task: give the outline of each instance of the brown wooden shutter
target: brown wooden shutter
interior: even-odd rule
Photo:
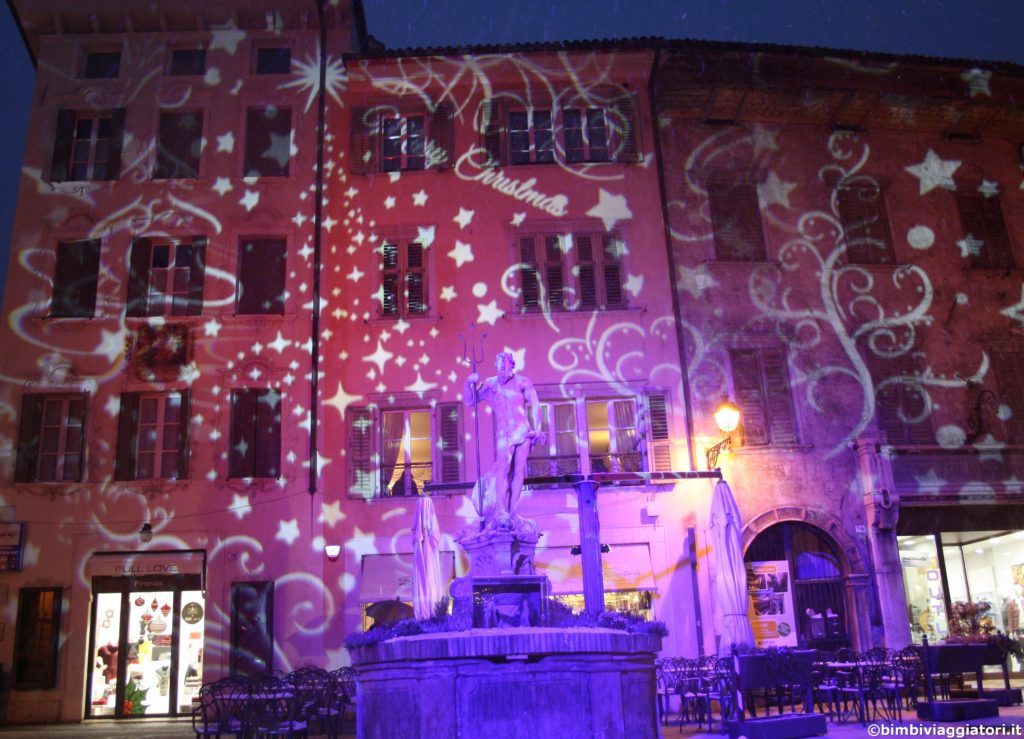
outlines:
[[[22,399],[14,482],[30,482],[35,481],[37,474],[38,449],[45,395],[41,394],[25,394]]]
[[[449,102],[440,102],[435,108],[430,115],[428,127],[428,167],[441,170],[450,169],[454,166],[455,149],[454,110],[453,105]]]
[[[364,175],[374,172],[377,166],[376,159],[374,152],[376,141],[376,133],[374,125],[376,115],[370,117],[370,108],[353,108],[351,115],[350,171],[354,174]]]
[[[139,410],[139,393],[126,392],[121,394],[116,455],[115,460],[115,480],[122,481],[134,480],[136,476],[136,457]]]
[[[231,416],[229,456],[229,478],[251,477],[253,473],[253,461],[255,450],[255,408],[257,391],[245,389],[233,391],[231,395]]]
[[[793,445],[797,443],[797,439],[794,409],[789,381],[786,355],[784,349],[765,349],[761,354],[770,441],[774,445]]]
[[[508,146],[506,126],[506,105],[501,101],[492,98],[483,102],[483,118],[481,122],[482,128],[483,146],[488,156],[487,166],[500,166],[508,163]]]
[[[400,262],[399,243],[384,243],[381,248],[382,285],[381,300],[381,313],[385,316],[398,316],[400,309]]]
[[[596,266],[594,258],[592,236],[588,234],[574,234],[575,250],[579,275],[579,307],[583,309],[591,309],[596,308],[598,304]]]
[[[616,97],[611,106],[608,123],[612,130],[612,141],[616,142],[613,157],[614,161],[630,163],[639,162],[642,158],[641,153],[638,120],[634,98],[632,94],[626,93]]]
[[[852,186],[839,188],[837,192],[837,204],[844,231],[847,251],[847,259],[850,263],[865,264],[892,264],[895,260],[892,247],[883,195],[878,186]]]
[[[72,479],[77,482],[82,481],[84,469],[85,451],[85,440],[88,417],[87,395],[83,394],[77,394],[69,405],[69,415],[70,417],[75,401],[79,402],[81,406],[80,431],[77,449],[65,448],[65,468],[66,470],[68,456],[74,456],[77,462]]]
[[[741,410],[741,420],[744,436],[744,445],[749,446],[763,446],[769,444],[767,417],[761,379],[761,370],[757,350],[747,349],[733,349],[730,353],[734,387],[738,404]]]
[[[1024,346],[1019,342],[1007,340],[988,347],[998,389],[998,402],[1009,407],[1012,415],[1005,421],[1008,434],[1008,443],[1017,444],[1024,444],[1024,383],[1021,378],[1021,372],[1024,367]]]
[[[101,244],[99,239],[94,240],[59,243],[57,247],[51,313],[52,317],[81,317],[90,318],[95,315],[96,294]]]
[[[74,111],[61,109],[58,113],[50,180],[54,182],[61,182],[68,181],[71,167],[71,159],[75,129],[77,117]]]
[[[526,310],[537,310],[540,306],[540,282],[537,267],[535,237],[524,237],[519,240],[520,254],[520,263],[525,266],[520,267],[522,307]]]
[[[956,196],[964,237],[969,235],[982,242],[979,255],[970,258],[970,267],[977,268],[1010,269],[1014,267],[1014,262],[998,196],[985,197],[980,194],[972,194],[961,193]]]
[[[439,403],[437,407],[438,421],[437,425],[440,444],[440,482],[457,482],[462,480],[462,451],[460,442],[462,437],[461,403]]]
[[[179,451],[176,480],[187,480],[189,473],[191,416],[190,390],[184,389],[178,392],[180,397],[179,436]]]
[[[201,315],[203,308],[203,295],[205,272],[205,256],[208,239],[204,237],[197,237],[192,240],[191,251],[191,259],[189,275],[189,295],[187,311],[187,315]]]
[[[707,186],[716,250],[716,259],[724,261],[764,261],[766,257],[757,190],[753,184],[716,180],[711,180]]]
[[[672,470],[671,455],[671,441],[669,429],[668,394],[657,392],[651,392],[646,395],[647,411],[647,428],[649,452],[648,470],[654,472],[667,472]]]
[[[561,238],[557,236],[544,236],[545,252],[544,281],[547,292],[547,307],[551,310],[560,310],[564,308],[564,283],[563,254],[561,246]]]
[[[374,497],[377,491],[377,481],[374,472],[373,456],[375,447],[374,443],[376,427],[373,409],[363,406],[351,406],[346,409],[347,445],[346,451],[349,483],[349,495],[368,499]]]
[[[619,258],[621,253],[619,240],[617,236],[610,234],[603,234],[602,239],[603,246],[602,253],[602,263],[604,294],[604,306],[611,308],[624,307],[626,303],[622,287],[621,267]]]
[[[147,315],[149,286],[148,282],[151,254],[151,241],[146,238],[135,238],[131,246],[126,315],[130,317],[138,317]]]
[[[930,420],[924,414],[927,408],[927,399],[922,389],[912,381],[908,382],[899,379],[916,377],[919,365],[911,352],[897,357],[880,357],[869,352],[867,361],[875,386],[875,401],[878,427],[884,434],[888,443],[896,446],[915,445],[929,445],[935,442]]]
[[[428,308],[426,297],[426,272],[424,260],[424,250],[421,244],[414,242],[408,244],[406,250],[406,305],[408,313],[414,315],[421,315],[427,312]]]
[[[103,179],[110,180],[115,180],[119,178],[122,164],[121,157],[123,148],[126,112],[124,108],[117,108],[111,112],[111,135],[109,145],[109,155],[107,160]]]
[[[255,477],[276,478],[280,476],[281,405],[281,395],[276,389],[253,390],[256,398],[254,427],[255,431],[254,445],[255,453],[253,464],[254,468],[253,473]]]

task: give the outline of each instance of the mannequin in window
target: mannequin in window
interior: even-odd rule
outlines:
[[[104,680],[109,683],[116,681],[118,672],[117,657],[118,657],[119,645],[109,642],[98,649],[98,656],[104,665],[103,672]]]
[[[1014,584],[1014,595],[1008,599],[1006,610],[1007,631],[1012,633],[1020,630],[1020,616],[1022,601],[1022,587],[1018,584]]]

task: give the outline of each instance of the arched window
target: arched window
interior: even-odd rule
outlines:
[[[847,624],[843,565],[835,541],[819,528],[802,522],[783,522],[772,526],[757,535],[749,547],[744,558],[746,563],[784,560],[788,563],[793,585],[793,596],[799,646],[805,647],[831,649],[849,645],[849,630]]]

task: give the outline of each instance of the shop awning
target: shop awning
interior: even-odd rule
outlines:
[[[362,575],[360,589],[360,603],[369,603],[386,600],[412,601],[413,553],[398,554],[365,555],[362,560]],[[455,573],[454,551],[440,551],[442,579],[447,583],[451,581]]]
[[[602,566],[605,591],[656,590],[654,579],[649,544],[612,544],[609,552],[602,555]],[[551,582],[552,592],[559,595],[583,593],[582,562],[580,555],[572,555],[570,547],[552,547],[537,550],[535,565],[538,574],[546,574]]]
[[[184,574],[203,574],[205,559],[205,551],[186,550],[188,551],[170,551],[141,553],[107,552],[96,553],[86,562],[86,576],[91,577],[101,576],[120,577],[170,576]]]

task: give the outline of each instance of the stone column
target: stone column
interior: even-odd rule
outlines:
[[[589,479],[573,483],[577,493],[580,541],[585,609],[589,613],[596,613],[604,610],[604,593],[601,554],[600,529],[596,494],[599,484]]]
[[[855,448],[858,456],[859,474],[868,528],[869,551],[873,561],[885,642],[885,646],[899,649],[912,642],[907,612],[907,603],[896,537],[896,528],[899,517],[899,498],[895,490],[890,457],[882,451],[879,437],[873,432],[866,432],[856,439]]]

